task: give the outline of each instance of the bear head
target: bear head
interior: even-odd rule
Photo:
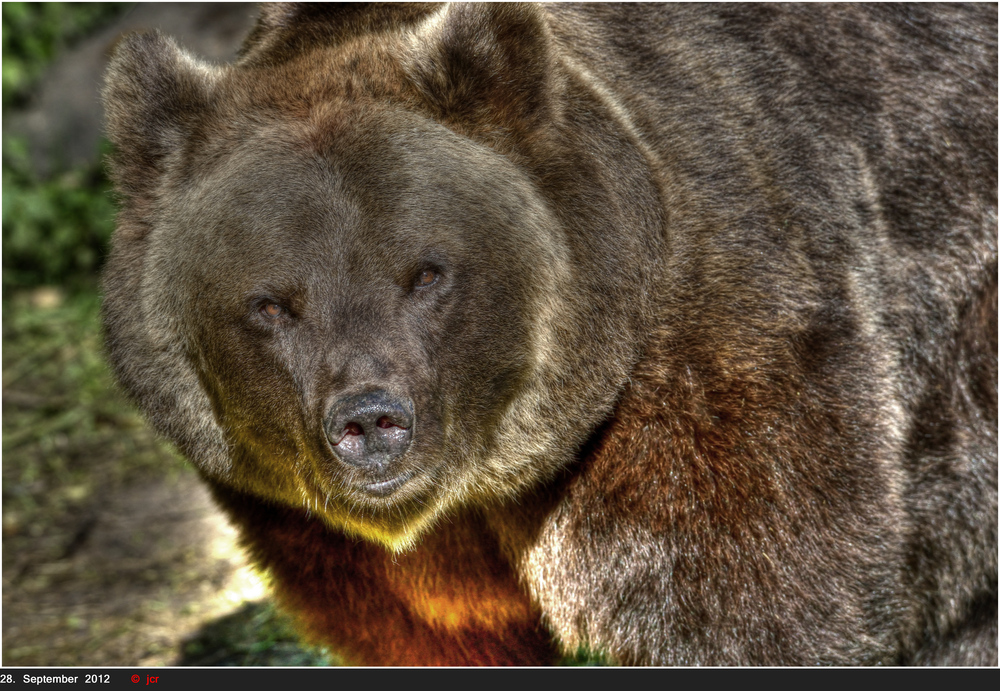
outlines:
[[[662,224],[643,153],[610,105],[580,86],[588,78],[559,61],[555,38],[532,6],[400,6],[365,15],[350,7],[320,9],[290,5],[266,8],[236,63],[220,67],[201,62],[158,33],[130,35],[118,44],[104,90],[110,138],[116,148],[110,165],[123,203],[105,281],[104,316],[110,357],[120,382],[156,426],[190,458],[209,482],[306,510],[336,528],[402,550],[451,507],[505,501],[560,474],[611,409],[640,351],[653,307],[650,296]]]

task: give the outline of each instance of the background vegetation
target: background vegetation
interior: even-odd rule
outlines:
[[[3,144],[3,294],[19,289],[56,284],[75,290],[92,290],[114,222],[114,207],[108,182],[99,161],[87,169],[67,170],[51,179],[37,180],[29,160],[25,142],[16,136],[5,133]],[[111,3],[4,3],[2,7],[3,66],[2,73],[4,114],[28,102],[33,87],[59,52],[90,31],[113,20],[127,9],[127,5]]]

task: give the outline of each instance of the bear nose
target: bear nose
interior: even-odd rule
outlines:
[[[341,398],[333,404],[327,418],[325,428],[327,436],[337,455],[345,462],[355,465],[380,469],[403,454],[410,445],[414,417],[412,400],[397,397],[384,390],[375,390]]]

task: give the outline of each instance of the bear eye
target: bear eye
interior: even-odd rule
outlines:
[[[277,319],[287,314],[287,310],[281,305],[275,302],[268,301],[262,304],[259,309],[260,313],[265,317],[271,319]]]
[[[439,272],[433,269],[424,269],[417,277],[414,282],[414,288],[425,288],[433,285],[438,282],[440,276]]]

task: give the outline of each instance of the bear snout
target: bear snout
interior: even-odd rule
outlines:
[[[369,470],[381,472],[406,452],[412,440],[414,421],[414,408],[412,400],[394,395],[387,391],[379,389],[341,397],[334,402],[326,418],[325,429],[327,437],[335,453],[343,462]]]

